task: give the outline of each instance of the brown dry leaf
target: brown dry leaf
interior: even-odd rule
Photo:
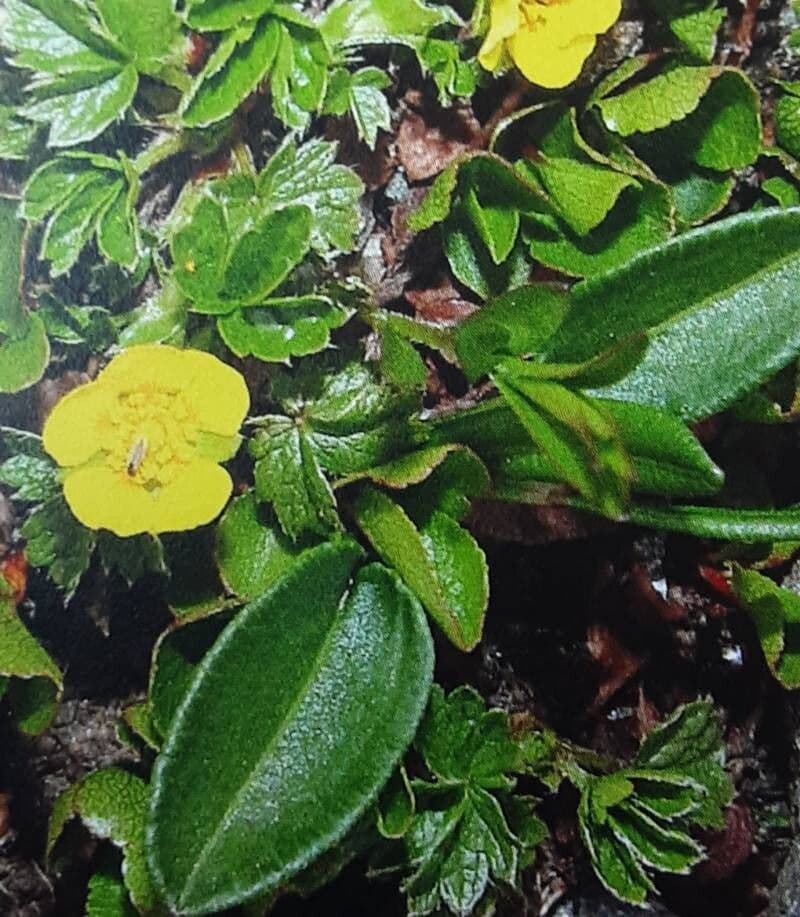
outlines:
[[[755,825],[750,809],[741,803],[734,803],[725,814],[725,829],[706,838],[704,844],[709,858],[695,870],[695,879],[701,882],[720,882],[731,878],[736,871],[751,855],[755,838]]]
[[[606,677],[598,687],[596,697],[589,709],[588,713],[596,713],[638,672],[642,665],[642,659],[633,655],[616,639],[607,626],[597,624],[590,627],[587,634],[587,647],[590,654],[606,673]]]
[[[399,161],[404,168],[410,181],[415,182],[424,181],[437,175],[459,156],[467,152],[481,148],[484,141],[483,129],[470,109],[458,108],[444,109],[424,105],[416,109],[408,107],[401,122],[397,138],[397,152]],[[412,106],[419,98],[418,94],[409,94],[406,99]]]
[[[406,291],[405,298],[414,309],[417,319],[434,324],[447,325],[458,324],[476,311],[478,306],[464,299],[451,282],[445,280],[439,286],[427,289]]]

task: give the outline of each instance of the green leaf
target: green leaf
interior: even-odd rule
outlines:
[[[282,20],[280,27],[280,41],[271,76],[271,87],[273,107],[276,115],[287,128],[302,132],[308,128],[312,117],[322,106],[326,93],[330,60],[327,45],[314,25],[294,8],[288,5],[279,4],[274,10]]]
[[[602,402],[591,400],[558,384],[527,379],[524,375],[524,364],[519,367],[503,364],[493,377],[501,394],[527,431],[533,441],[557,471],[560,477],[602,514],[615,518],[622,514],[626,506],[634,470],[612,418],[606,411]]]
[[[132,906],[127,892],[121,880],[102,872],[98,872],[93,875],[89,881],[85,910],[86,917],[135,917],[136,912]]]
[[[181,22],[175,10],[175,0],[95,0],[95,5],[105,28],[124,49],[133,61],[139,72],[182,88],[185,84],[184,64],[185,39],[181,27]]]
[[[184,344],[186,333],[187,309],[185,296],[173,277],[167,277],[160,289],[140,306],[128,314],[129,322],[119,334],[119,345],[124,348],[145,344],[155,344],[162,343],[180,347]]]
[[[788,92],[779,98],[775,106],[774,116],[775,120],[775,138],[778,144],[795,157],[800,156],[800,98],[793,93]]]
[[[299,147],[290,139],[273,155],[258,178],[258,196],[268,208],[277,209],[291,205],[303,205],[309,209],[313,218],[312,245],[318,253],[325,255],[335,252],[348,252],[353,249],[361,226],[360,200],[364,190],[363,184],[353,170],[335,162],[337,147],[336,143],[314,140]]]
[[[778,509],[735,509],[699,506],[660,506],[634,505],[626,514],[626,520],[636,525],[689,535],[699,538],[750,544],[765,544],[777,541],[791,541],[800,539],[800,508]]]
[[[332,331],[343,326],[353,315],[353,309],[343,307],[329,296],[309,295],[266,301],[263,308],[251,308],[236,311],[217,320],[221,337],[232,352],[241,357],[252,356],[266,362],[286,362],[292,357],[301,357],[320,352],[330,345]]]
[[[150,790],[147,784],[139,778],[120,769],[111,768],[95,772],[63,793],[55,803],[48,828],[47,853],[49,857],[71,818],[78,817],[96,837],[110,841],[124,852],[123,879],[132,901],[139,913],[151,913],[159,906],[159,900],[151,880],[145,859],[144,842],[145,817],[150,796]]]
[[[297,373],[279,376],[273,385],[275,398],[286,412],[286,416],[271,415],[257,420],[257,432],[250,443],[250,453],[256,460],[256,495],[261,500],[274,503],[277,516],[287,534],[296,539],[305,531],[325,534],[339,525],[332,491],[325,474],[346,478],[387,461],[408,449],[412,433],[411,415],[418,409],[419,395],[400,395],[396,389],[378,383],[370,366],[358,361],[348,362],[346,356],[332,355],[316,365],[310,361],[302,363]]]
[[[230,620],[230,613],[212,611],[205,617],[194,620],[180,622],[179,626],[163,634],[159,639],[154,649],[148,694],[147,707],[152,726],[158,737],[157,746],[168,733],[172,722],[194,679],[198,668]]]
[[[225,34],[184,99],[180,112],[184,126],[191,128],[208,127],[230,116],[267,76],[277,55],[281,37],[280,24],[273,18],[268,16],[257,22],[243,24]]]
[[[305,432],[288,418],[278,417],[260,418],[258,434],[249,442],[250,453],[256,461],[255,474],[255,489],[258,500],[272,504],[283,529],[293,541],[307,533],[326,536],[340,527],[335,498],[328,482],[324,475]]]
[[[458,18],[449,7],[441,5],[431,5],[421,0],[338,0],[329,9],[321,26],[323,35],[330,44],[345,47],[356,45],[385,44],[405,44],[414,48],[433,31],[443,25],[460,23]]]
[[[88,568],[95,545],[95,535],[76,520],[63,498],[59,496],[38,507],[22,525],[21,534],[26,540],[26,556],[33,566],[46,568],[51,580],[64,591],[68,600],[73,595],[81,578]]]
[[[626,845],[619,843],[608,826],[604,824],[599,824],[591,817],[590,794],[584,793],[579,804],[578,819],[581,838],[590,856],[591,862],[596,874],[605,888],[621,901],[643,907],[654,886]]]
[[[309,250],[313,220],[312,213],[308,207],[300,205],[287,207],[274,213],[267,213],[238,239],[227,261],[220,296],[224,299],[244,305],[254,305],[261,302],[280,285],[304,258]]]
[[[11,497],[15,500],[36,503],[45,502],[58,494],[60,487],[56,468],[48,458],[17,452],[0,464],[0,483],[11,489]]]
[[[108,532],[100,532],[97,538],[100,559],[106,574],[116,570],[130,585],[149,573],[163,574],[167,572],[165,564],[163,547],[158,537],[147,535],[141,535],[125,538],[119,538]]]
[[[731,585],[739,601],[752,619],[767,663],[774,676],[788,690],[800,689],[800,654],[796,651],[798,628],[800,624],[800,597],[788,589],[779,587],[773,581],[754,570],[747,570],[735,564]]]
[[[595,102],[608,129],[624,137],[639,133],[650,133],[682,120],[697,109],[712,83],[724,71],[718,67],[675,67],[618,95],[607,96]]]
[[[27,161],[36,142],[39,130],[37,125],[24,120],[17,115],[17,108],[13,106],[0,104],[0,160]]]
[[[74,153],[63,155],[47,162],[32,174],[25,188],[20,212],[27,220],[46,224],[41,253],[43,259],[51,261],[51,275],[57,276],[65,273],[73,267],[82,251],[92,238],[96,236],[102,255],[131,272],[143,254],[135,208],[139,193],[139,180],[122,161],[92,154]]]
[[[544,217],[529,221],[525,228],[524,237],[529,244],[531,256],[549,267],[571,276],[591,277],[626,263],[642,250],[666,241],[674,231],[672,198],[667,188],[654,181],[640,181],[641,189],[628,188],[602,223],[596,228],[582,236],[575,233],[555,217]]]
[[[425,915],[434,913],[473,914],[493,887],[513,886],[517,880],[521,859],[528,854],[528,844],[512,833],[500,804],[495,797],[485,790],[475,786],[468,786],[443,797],[438,792],[431,801],[430,807],[418,814],[405,838],[409,862],[417,869],[403,885],[408,901],[408,914]]]
[[[483,700],[475,690],[466,686],[456,689],[447,696],[440,687],[434,686],[429,703],[428,711],[415,740],[415,746],[423,757],[428,770],[440,781],[447,784],[468,783],[489,790],[511,789],[514,783],[508,775],[520,769],[520,749],[512,736],[507,714],[500,710],[487,710]]]
[[[16,214],[16,202],[7,198],[0,198],[0,393],[15,393],[37,382],[43,374],[49,361],[50,350],[43,323],[39,317],[26,311],[21,295],[22,265],[24,254],[24,236],[23,227]]]
[[[485,557],[477,543],[451,516],[440,510],[434,510],[419,528],[400,506],[380,491],[368,485],[362,488],[355,499],[352,510],[356,522],[380,557],[398,572],[451,642],[464,652],[472,650],[480,641],[488,599],[488,571]]]
[[[715,0],[711,0],[703,9],[691,9],[671,18],[669,22],[669,29],[684,49],[701,62],[709,62],[713,59],[717,44],[717,34],[725,18],[725,11],[715,5]]]
[[[171,907],[189,915],[223,909],[273,891],[339,841],[375,798],[414,735],[430,689],[433,660],[432,642],[420,608],[391,573],[375,565],[362,571],[343,601],[359,551],[350,541],[316,548],[272,589],[235,619],[202,665],[178,713],[155,769],[147,842],[150,865]]]
[[[18,616],[14,603],[0,592],[0,676],[3,680],[12,678],[11,686],[6,687],[6,695],[12,705],[19,728],[28,735],[37,735],[45,730],[51,723],[60,700],[63,686],[61,674],[55,663],[29,632]]]
[[[372,151],[376,148],[379,131],[391,131],[391,110],[383,91],[391,86],[391,80],[384,71],[374,67],[365,67],[351,75],[349,93],[349,108],[358,132],[359,138],[363,140]]]
[[[577,236],[586,236],[601,225],[627,189],[640,189],[640,183],[630,176],[595,164],[583,163],[570,158],[544,157],[538,160],[526,162],[526,174],[533,174],[548,195],[556,213]]]
[[[259,506],[253,493],[249,492],[231,503],[221,519],[217,529],[216,556],[223,582],[229,591],[245,601],[250,601],[258,597],[275,583],[279,577],[288,572],[303,554],[305,549],[290,542],[279,530],[275,522],[265,510]]]
[[[117,44],[105,37],[102,27],[90,13],[87,5],[77,0],[11,0],[5,5],[6,17],[2,42],[10,51],[14,65],[33,71],[34,75],[28,88],[32,98],[19,112],[28,120],[49,125],[49,147],[66,147],[92,140],[123,115],[132,103],[138,84],[137,70]]]
[[[706,794],[697,810],[691,816],[693,822],[704,827],[719,829],[724,825],[723,813],[733,798],[733,786],[724,769],[725,749],[720,722],[710,702],[698,701],[678,708],[669,718],[654,729],[643,742],[633,764],[633,769],[688,777],[703,788]]]
[[[695,231],[643,253],[625,265],[575,287],[572,292],[573,308],[545,349],[547,360],[570,362],[585,359],[624,337],[646,331],[651,343],[643,362],[625,379],[601,392],[602,397],[657,407],[692,421],[720,411],[786,365],[800,352],[800,318],[792,305],[800,277],[797,236],[800,210],[781,211],[769,210],[733,217]]]
[[[200,32],[213,31],[225,31],[234,28],[244,21],[259,19],[271,10],[276,0],[189,0],[188,4],[187,23],[189,27]]]

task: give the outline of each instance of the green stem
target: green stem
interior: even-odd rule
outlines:
[[[161,134],[136,157],[132,164],[138,175],[142,176],[149,172],[166,160],[187,150],[189,146],[189,137],[187,133],[181,132]]]

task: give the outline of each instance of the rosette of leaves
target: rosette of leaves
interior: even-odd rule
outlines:
[[[31,78],[26,88],[28,99],[17,110],[17,115],[30,122],[49,126],[48,146],[67,147],[94,139],[129,110],[137,91],[140,73],[180,86],[186,81],[183,71],[183,36],[172,0],[98,0],[91,4],[85,0],[10,0],[5,5],[1,44],[8,50],[10,63],[31,72]]]
[[[40,316],[27,309],[22,297],[22,267],[26,252],[24,229],[17,217],[17,201],[0,197],[0,393],[15,393],[32,385],[41,378],[49,362],[50,350],[44,324]]]
[[[122,154],[117,159],[98,154],[81,152],[68,152],[47,162],[32,174],[25,187],[20,212],[31,223],[44,225],[40,257],[50,263],[51,275],[55,277],[68,272],[75,264],[86,246],[94,239],[102,256],[130,272],[134,270],[143,252],[138,221],[135,209],[139,194],[140,179],[130,161]]]
[[[424,760],[427,776],[409,781],[403,772],[385,792],[379,807],[378,827],[386,838],[394,842],[373,865],[376,873],[399,869],[407,873],[402,885],[410,915],[491,913],[498,899],[519,889],[521,872],[534,861],[536,847],[549,835],[546,827],[534,813],[535,799],[512,795],[516,782],[511,775],[521,770],[520,746],[512,736],[506,712],[486,709],[482,699],[472,688],[462,687],[446,696],[440,686],[434,686],[426,715],[415,740],[415,747]]]
[[[290,129],[305,130],[312,115],[319,111],[326,94],[331,57],[325,42],[313,22],[289,3],[266,0],[226,3],[215,0],[193,0],[187,5],[186,22],[192,30],[213,35],[218,39],[216,47],[184,98],[180,111],[183,123],[188,127],[206,127],[230,116],[261,83],[268,80],[274,113]]]
[[[704,857],[703,847],[691,836],[691,830],[721,828],[724,822],[722,813],[732,800],[732,786],[724,770],[724,748],[720,727],[710,703],[701,701],[681,708],[646,737],[631,767],[609,775],[592,777],[572,768],[567,775],[582,792],[578,814],[581,835],[599,879],[617,898],[633,904],[643,905],[654,886],[650,876],[652,872],[685,874]]]
[[[358,204],[364,186],[349,168],[334,163],[336,145],[314,140],[299,148],[292,142],[285,144],[258,175],[236,174],[189,189],[177,206],[169,238],[174,278],[193,311],[215,316],[221,337],[235,353],[277,362],[322,350],[329,344],[330,332],[344,324],[353,313],[353,296],[343,287],[330,287],[328,292],[280,292],[292,273],[312,252],[324,257],[352,249],[361,222]]]

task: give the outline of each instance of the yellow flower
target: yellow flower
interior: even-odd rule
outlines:
[[[577,78],[586,59],[595,47],[597,36],[608,30],[620,16],[622,0],[490,0],[490,28],[478,56],[483,68],[494,71],[504,66],[508,54],[529,81],[545,88],[553,89],[565,87]]]
[[[207,524],[221,512],[232,492],[232,479],[218,463],[233,457],[240,443],[238,432],[249,408],[249,393],[241,374],[208,353],[157,345],[132,347],[115,358],[95,381],[72,391],[56,405],[45,424],[43,435],[44,448],[63,469],[64,496],[78,520],[90,529],[107,529],[119,536],[189,530]]]

